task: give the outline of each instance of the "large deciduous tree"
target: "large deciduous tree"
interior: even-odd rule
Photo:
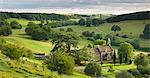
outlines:
[[[55,52],[56,51],[60,48],[66,49],[66,52],[69,53],[71,52],[71,47],[77,47],[78,42],[77,37],[76,35],[72,34],[66,34],[68,35],[64,34],[66,35],[62,34],[58,33],[60,34],[55,35],[55,37],[53,37],[51,41],[54,45],[54,47],[51,51],[51,52]]]
[[[119,49],[118,50],[118,54],[121,60],[123,57],[123,61],[126,63],[128,63],[131,58],[132,60],[133,54],[133,50],[134,50],[133,46],[129,43],[125,43],[127,42],[121,44]]]
[[[142,37],[146,39],[150,39],[150,24],[146,24],[144,29]]]

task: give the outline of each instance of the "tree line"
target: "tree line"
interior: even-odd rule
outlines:
[[[150,11],[146,11],[142,12],[139,12],[126,14],[119,15],[112,17],[109,18],[105,20],[110,23],[114,22],[118,22],[128,20],[139,20],[150,19]]]
[[[0,12],[0,20],[4,20],[8,18],[16,18],[21,19],[34,20],[40,20],[38,21],[43,20],[56,20],[60,21],[64,20],[68,20],[72,17],[70,16],[57,14],[51,13],[52,14],[40,13],[20,13],[6,12]]]

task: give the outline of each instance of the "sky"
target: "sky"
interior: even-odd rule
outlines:
[[[134,12],[143,11],[150,11],[150,0],[0,0],[0,11],[18,12],[25,12],[48,13],[63,13],[70,14],[74,13],[79,14],[121,14]]]

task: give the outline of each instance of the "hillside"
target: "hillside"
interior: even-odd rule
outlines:
[[[64,28],[66,30],[68,28],[72,28],[74,32],[78,35],[81,35],[83,31],[89,31],[93,32],[92,31],[96,33],[104,35],[103,36],[103,37],[108,34],[110,33],[115,34],[117,33],[121,35],[125,35],[123,34],[129,35],[130,40],[131,39],[135,39],[139,38],[139,35],[142,34],[142,33],[144,29],[145,24],[149,23],[149,20],[129,20],[131,21],[126,21],[114,23],[106,23],[96,27],[91,27],[75,26],[69,26],[65,27],[53,28],[53,30],[58,31],[59,31],[60,28]],[[13,30],[13,34],[11,36],[7,37],[5,37],[8,42],[17,44],[21,44],[26,47],[34,51],[35,52],[49,53],[53,46],[52,45],[50,42],[51,41],[40,41],[32,40],[32,38],[30,36],[26,35],[25,30],[26,26],[29,21],[28,20],[14,19],[8,19],[7,21],[9,22],[15,20],[22,24],[23,25],[23,29],[19,30]],[[114,25],[119,25],[122,29],[122,31],[114,32],[111,31],[111,27]],[[140,45],[144,47],[149,47],[150,43],[149,44],[150,40],[140,40]],[[80,43],[79,47],[84,47],[84,46],[88,44],[86,43],[91,43],[90,41],[83,39],[81,39],[79,43]],[[41,22],[36,21],[32,21],[32,22],[39,23]]]
[[[111,17],[105,20],[108,22],[117,22],[129,20],[147,20],[145,19],[150,20],[150,11],[144,11],[142,12],[138,12],[126,14],[119,15],[112,17]]]

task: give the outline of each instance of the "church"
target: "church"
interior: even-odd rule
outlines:
[[[108,39],[106,45],[98,45],[94,48],[91,49],[91,50],[93,57],[93,61],[97,61],[95,62],[102,61],[112,61],[113,53],[113,48],[112,48],[110,39]]]

